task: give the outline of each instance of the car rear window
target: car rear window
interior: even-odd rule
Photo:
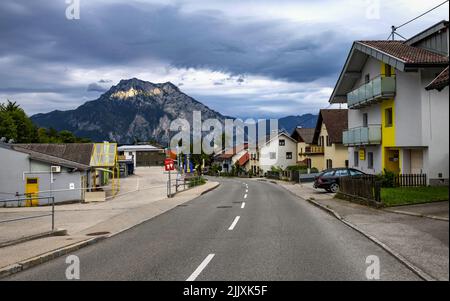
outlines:
[[[355,170],[350,170],[350,174],[351,176],[362,175],[363,173],[359,171]]]
[[[337,170],[336,173],[337,176],[348,176],[348,171],[344,169],[342,170]]]
[[[324,177],[329,177],[334,175],[335,171],[327,171],[329,172],[325,172],[321,175]]]

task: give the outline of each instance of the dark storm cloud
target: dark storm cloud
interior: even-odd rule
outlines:
[[[64,65],[88,66],[94,68],[98,66],[116,66],[134,64],[150,59],[163,62],[176,67],[184,67],[205,68],[238,74],[255,74],[292,81],[310,81],[336,74],[342,66],[342,61],[350,45],[350,41],[336,32],[314,29],[306,24],[294,30],[280,21],[234,21],[222,15],[220,11],[209,11],[190,13],[182,13],[179,7],[148,4],[113,3],[109,4],[81,6],[81,19],[69,21],[65,17],[66,1],[16,1],[5,0],[0,3],[0,38],[8,43],[0,43],[0,56],[17,56],[35,60],[41,63],[50,62]]]

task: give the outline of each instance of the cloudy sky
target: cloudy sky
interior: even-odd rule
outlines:
[[[135,77],[157,83],[169,81],[179,86],[181,90],[223,114],[241,117],[274,117],[311,113],[328,106],[328,100],[353,40],[368,39],[387,39],[391,25],[400,25],[444,0],[320,0],[311,1],[291,0],[112,0],[80,0],[80,19],[68,20],[66,16],[67,3],[75,0],[1,0],[0,5],[0,102],[10,99],[18,102],[30,115],[40,112],[72,109],[88,100],[96,99],[104,91],[122,79]],[[409,37],[443,19],[448,19],[448,3],[435,11],[399,30],[403,36]]]

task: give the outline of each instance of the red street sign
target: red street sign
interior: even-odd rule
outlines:
[[[165,171],[171,171],[175,170],[174,161],[173,159],[167,158],[164,161]]]

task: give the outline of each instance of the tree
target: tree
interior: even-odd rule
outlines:
[[[3,116],[0,122],[5,128],[3,129],[4,135],[7,139],[14,139],[14,141],[18,143],[22,143],[37,142],[37,129],[36,127],[21,108],[14,102],[7,100],[7,104],[0,104],[0,110]]]
[[[17,143],[60,143],[91,142],[91,139],[79,138],[69,131],[65,130],[59,132],[52,128],[48,129],[36,127],[31,120],[17,103],[7,100],[6,104],[0,103],[0,138],[5,137],[7,141],[12,139]]]
[[[5,137],[7,140],[12,139],[15,141],[17,140],[17,129],[13,119],[6,112],[0,111],[0,138]]]
[[[73,143],[77,142],[77,140],[75,136],[74,136],[72,132],[65,130],[58,132],[59,140],[63,143]]]

